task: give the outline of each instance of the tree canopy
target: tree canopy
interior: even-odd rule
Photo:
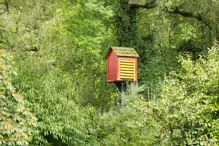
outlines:
[[[219,134],[219,59],[219,0],[113,0],[109,1],[101,0],[16,0],[0,0],[0,49],[5,49],[0,54],[0,145],[53,145],[57,146],[78,145],[163,145],[167,146],[174,145],[218,145]],[[125,108],[120,108],[120,93],[114,84],[107,83],[107,69],[106,54],[111,46],[135,48],[139,55],[138,64],[138,84],[129,84],[125,97],[126,104]]]

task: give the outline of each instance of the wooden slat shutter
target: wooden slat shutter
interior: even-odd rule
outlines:
[[[119,71],[120,75],[120,79],[123,80],[134,80],[135,78],[136,71],[135,60],[125,59],[120,58],[120,69]]]

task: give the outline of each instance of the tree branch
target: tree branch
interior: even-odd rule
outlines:
[[[176,14],[180,15],[184,17],[190,18],[194,18],[206,24],[206,20],[204,19],[203,18],[201,15],[195,15],[194,13],[181,9],[180,8],[186,3],[183,3],[183,4],[179,6],[172,11],[168,11],[168,10],[165,12],[172,14]],[[135,9],[137,8],[141,8],[152,9],[156,7],[157,6],[156,1],[157,0],[150,0],[147,2],[141,2],[138,0],[129,0],[128,4],[129,8]]]
[[[176,9],[173,11],[167,12],[169,13],[181,15],[181,16],[190,18],[194,18],[200,21],[204,21],[203,20],[201,15],[195,15],[194,13],[180,9],[176,8],[178,9]]]
[[[153,0],[149,2],[141,2],[138,0],[129,0],[128,4],[130,8],[144,8],[151,9],[156,7],[156,0]]]
[[[194,18],[199,21],[201,22],[211,30],[212,29],[207,19],[200,14],[194,14],[194,13],[181,9],[177,8],[173,11],[167,12],[171,14],[172,13],[173,14],[177,14],[183,16],[184,18],[188,17],[186,18]]]

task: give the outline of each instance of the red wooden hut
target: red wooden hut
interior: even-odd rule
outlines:
[[[117,47],[111,47],[108,52],[107,56],[108,70],[108,82],[112,82],[131,81],[137,81],[138,71],[137,65],[138,65],[137,59],[139,56],[135,50],[133,49],[135,48]]]

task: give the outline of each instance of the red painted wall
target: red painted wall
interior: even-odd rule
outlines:
[[[130,60],[135,60],[136,69],[136,73],[135,78],[134,80],[137,81],[138,75],[138,59],[136,58],[119,57],[117,57],[116,53],[112,50],[111,50],[107,57],[108,70],[107,73],[107,80],[108,82],[121,81],[120,79],[119,68],[120,67],[119,64],[119,58],[122,58]]]
[[[108,82],[112,82],[118,80],[119,78],[119,73],[118,75],[119,71],[119,67],[118,69],[119,65],[119,62],[118,57],[117,57],[115,52],[111,50],[108,56],[107,55],[108,69]]]

